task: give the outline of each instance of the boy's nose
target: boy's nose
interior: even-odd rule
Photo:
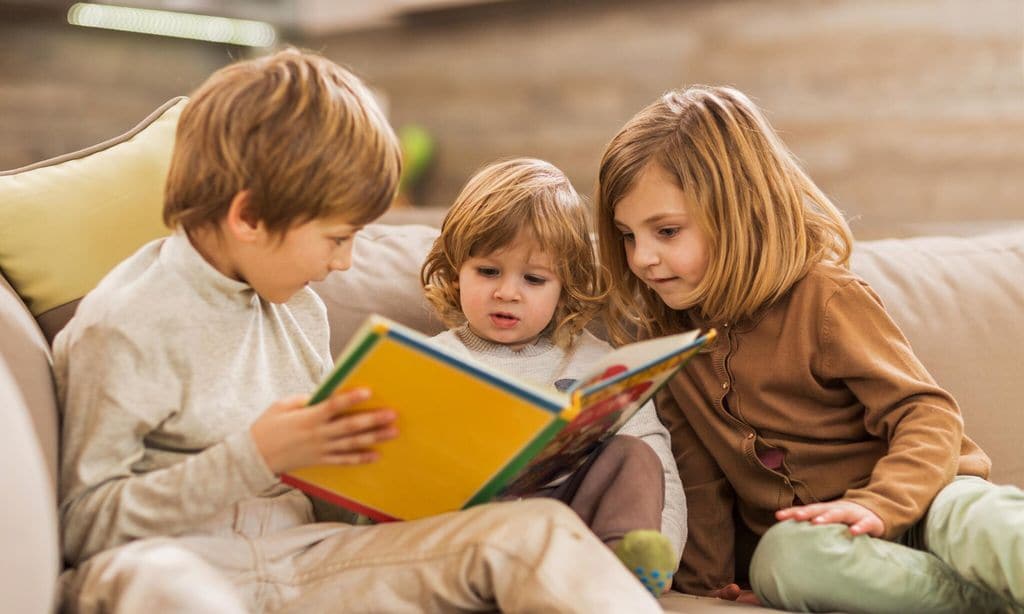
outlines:
[[[333,258],[329,264],[329,269],[332,271],[343,271],[347,270],[351,267],[352,261],[351,254],[346,254],[346,255]]]

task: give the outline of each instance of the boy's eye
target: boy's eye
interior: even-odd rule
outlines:
[[[482,266],[477,268],[478,273],[482,276],[487,277],[494,277],[499,274],[499,270],[495,267]]]
[[[543,277],[536,275],[528,274],[523,277],[529,284],[534,285],[542,285],[546,283],[547,279]]]
[[[341,246],[352,238],[351,236],[345,236],[343,237],[332,237],[331,239],[337,246]]]

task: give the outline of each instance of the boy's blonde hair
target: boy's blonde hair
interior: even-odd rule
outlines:
[[[500,162],[487,166],[472,177],[463,189],[444,219],[440,235],[435,241],[421,270],[421,280],[427,298],[446,325],[453,327],[465,321],[457,285],[460,269],[470,257],[486,256],[509,246],[523,229],[530,233],[538,245],[552,256],[562,285],[561,296],[550,326],[553,341],[561,347],[569,347],[599,310],[598,275],[594,251],[591,241],[588,209],[565,175],[553,165],[538,159],[520,158]]]
[[[249,189],[252,212],[274,234],[281,235],[292,226],[314,219],[339,216],[352,225],[362,225],[380,216],[394,199],[401,167],[400,151],[395,135],[368,89],[352,74],[324,57],[291,49],[261,58],[239,62],[218,70],[196,90],[180,116],[165,192],[164,223],[172,229],[179,225],[188,230],[217,223],[223,219],[235,194]]]
[[[758,109],[743,93],[728,87],[697,86],[669,92],[634,116],[609,143],[601,162],[598,187],[597,224],[601,259],[614,281],[605,313],[612,340],[620,343],[639,336],[657,336],[678,329],[680,314],[668,307],[628,269],[622,236],[614,224],[614,210],[648,164],[658,164],[673,177],[691,205],[690,213],[706,237],[709,259],[705,275],[690,297],[705,318],[713,322],[729,322],[753,315],[757,310],[776,301],[816,263],[827,259],[847,267],[852,246],[852,235],[841,213],[810,179]]]

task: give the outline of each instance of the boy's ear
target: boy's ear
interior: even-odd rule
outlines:
[[[259,237],[263,230],[263,224],[258,218],[251,204],[251,194],[249,190],[242,190],[234,195],[228,209],[225,219],[225,229],[238,239],[245,241],[251,241]]]

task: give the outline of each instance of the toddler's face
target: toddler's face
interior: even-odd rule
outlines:
[[[551,320],[559,302],[562,284],[556,272],[554,259],[526,232],[521,232],[510,245],[494,253],[470,257],[460,269],[458,282],[461,308],[473,332],[484,339],[505,345],[517,350],[535,341]]]
[[[650,163],[641,172],[632,188],[617,204],[614,213],[614,221],[623,236],[627,262],[632,272],[658,295],[672,309],[683,309],[693,306],[692,293],[704,277],[709,257],[706,237],[690,214],[689,199],[664,169],[658,163]]]

